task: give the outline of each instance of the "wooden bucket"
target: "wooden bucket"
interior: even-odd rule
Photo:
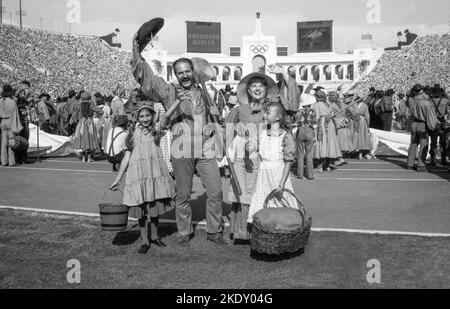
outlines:
[[[104,231],[121,231],[126,230],[128,223],[129,207],[121,204],[122,203],[104,203],[103,201],[108,191],[107,191],[102,199],[102,203],[99,206],[100,217],[102,229]]]

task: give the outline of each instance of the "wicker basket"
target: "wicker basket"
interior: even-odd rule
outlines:
[[[306,246],[308,242],[312,224],[312,218],[308,218],[303,204],[299,201],[293,192],[285,189],[282,193],[287,193],[293,196],[297,201],[298,205],[298,209],[303,219],[303,226],[295,231],[280,231],[274,232],[269,230],[257,222],[253,222],[252,226],[251,241],[251,249],[259,253],[278,255],[289,253],[293,253],[298,251]],[[269,194],[264,203],[263,207],[267,209],[267,204],[271,199],[275,198],[276,191],[274,191]],[[285,201],[279,201],[286,207],[287,207]]]

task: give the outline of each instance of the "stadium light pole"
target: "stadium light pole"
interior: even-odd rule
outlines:
[[[4,24],[3,23],[3,5],[2,0],[0,0],[0,25]]]

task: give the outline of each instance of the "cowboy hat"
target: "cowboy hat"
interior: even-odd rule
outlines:
[[[312,89],[317,92],[321,90],[325,89],[325,88],[321,86],[318,86],[315,88]]]
[[[161,30],[164,25],[164,19],[160,18],[155,18],[143,24],[138,31],[139,52],[142,52],[143,50],[151,39],[156,36],[157,33]]]
[[[303,107],[312,105],[317,103],[315,96],[308,94],[302,94],[300,97],[300,107]]]
[[[10,86],[12,85],[6,84],[3,87],[3,91],[2,96],[5,97],[12,97],[14,95],[14,91],[12,87]]]
[[[114,117],[113,121],[115,125],[116,126],[120,126],[127,125],[128,123],[128,117],[125,115],[119,115]]]
[[[431,93],[434,95],[439,95],[443,93],[444,93],[444,89],[441,88],[439,84],[435,84],[433,88],[431,88]]]
[[[395,91],[393,89],[389,89],[385,92],[385,96],[393,96],[391,95],[395,94]]]
[[[256,72],[248,75],[243,78],[240,82],[237,88],[237,93],[238,101],[242,104],[248,104],[248,94],[247,89],[249,81],[255,78],[259,78],[265,81],[265,83],[267,90],[267,97],[271,100],[276,100],[279,91],[277,85],[274,80],[270,77],[266,75],[261,73]]]

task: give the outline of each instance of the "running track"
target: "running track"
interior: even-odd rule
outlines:
[[[387,158],[362,162],[351,160],[349,164],[329,173],[317,173],[314,181],[293,180],[295,191],[312,216],[314,228],[346,229],[450,234],[450,188],[447,170],[441,167],[434,167],[431,173],[420,173],[405,170],[405,158]],[[56,158],[25,166],[9,168],[0,168],[0,206],[7,206],[89,213],[96,214],[103,194],[115,177],[109,164],[103,161],[87,164],[83,164],[74,158]],[[202,221],[205,217],[205,197],[203,188],[199,179],[195,177],[193,192],[193,220]],[[229,213],[230,205],[226,203],[229,182],[224,179],[224,216]],[[119,193],[111,193],[106,198],[116,201],[120,200]],[[165,216],[166,219],[174,219],[174,211]]]

